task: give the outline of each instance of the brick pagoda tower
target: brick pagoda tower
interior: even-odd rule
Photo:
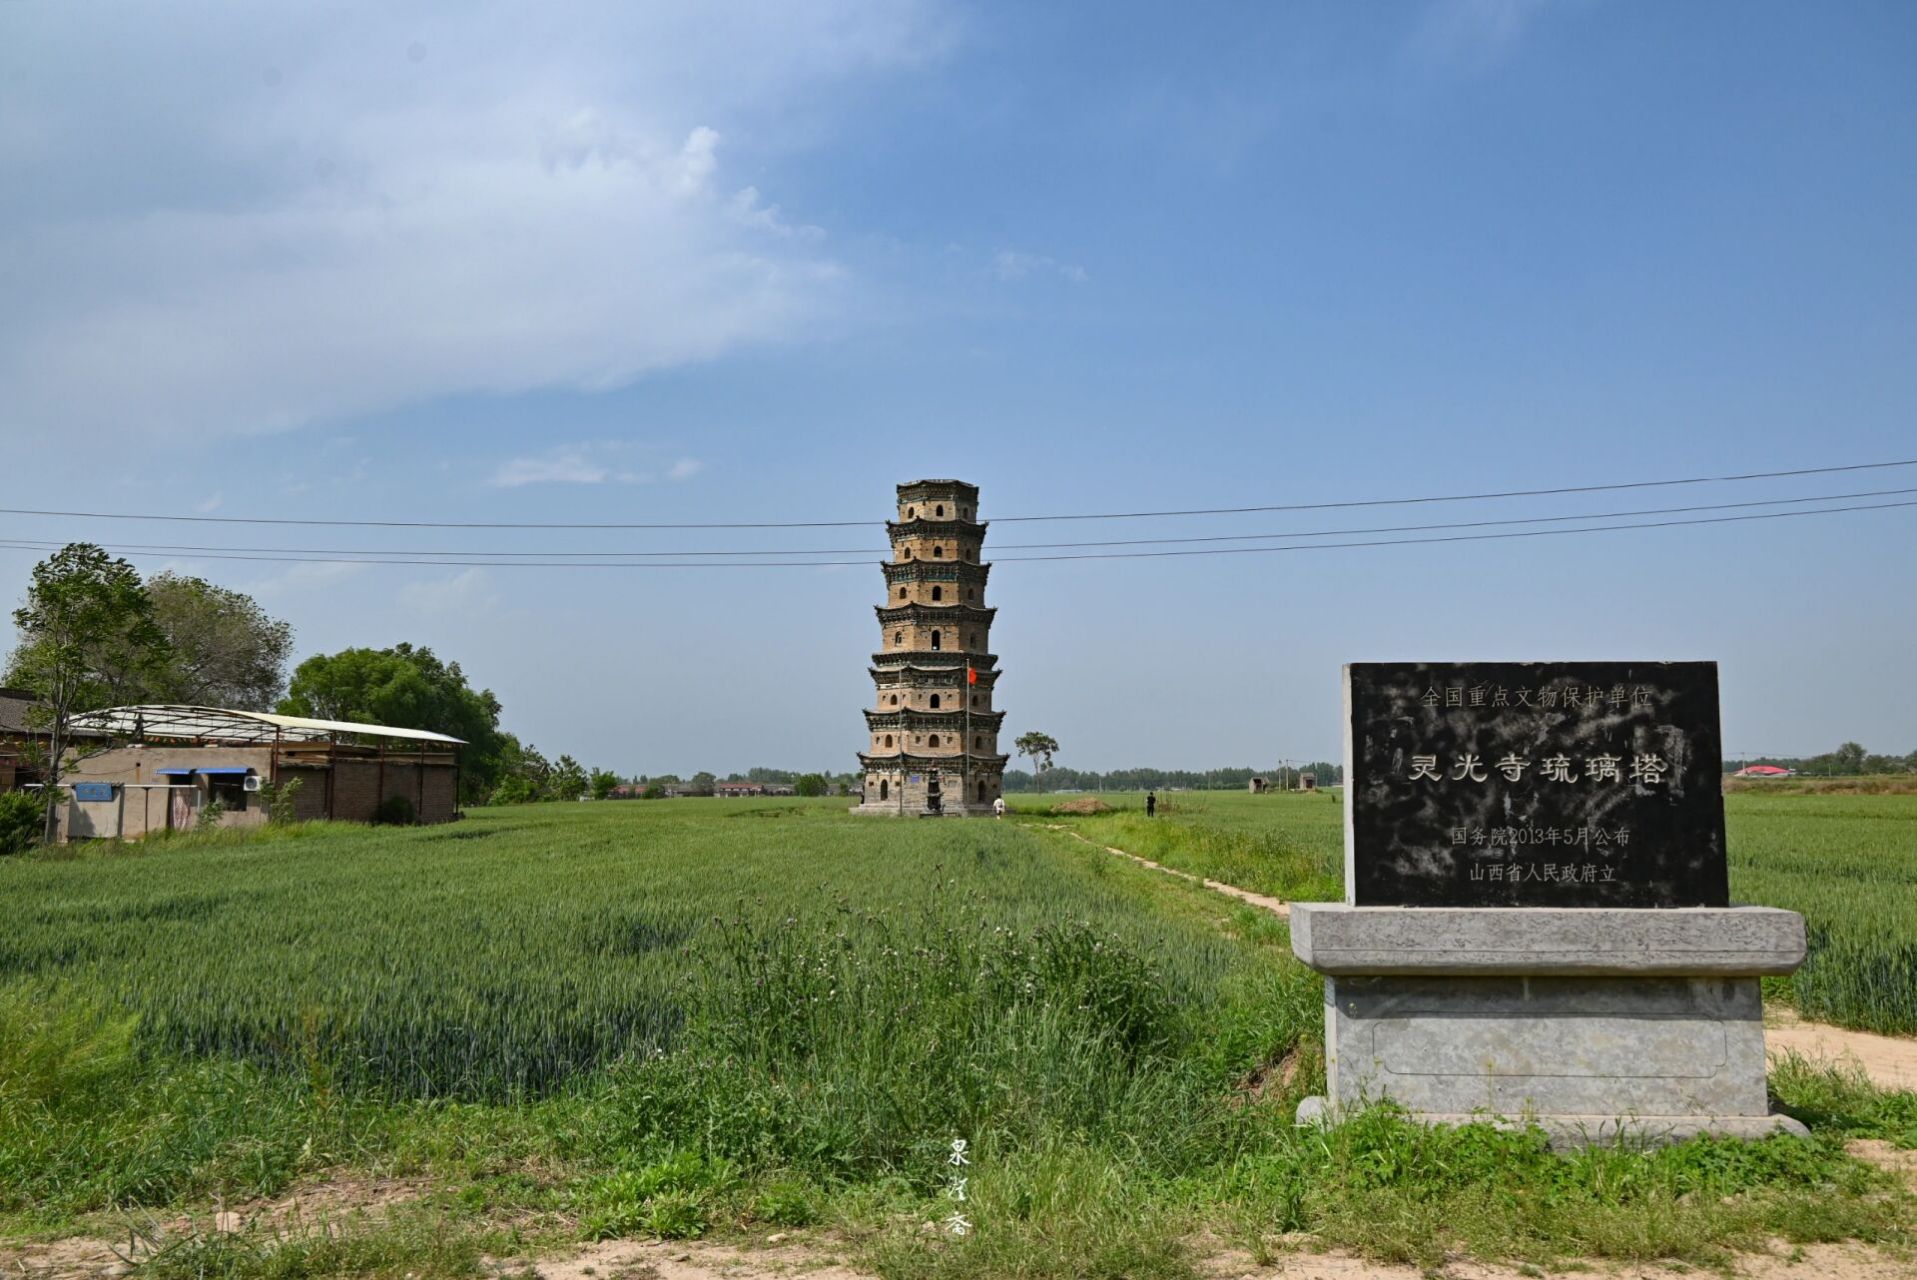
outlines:
[[[979,561],[986,525],[976,519],[978,487],[956,480],[922,480],[897,486],[898,520],[887,522],[893,557],[882,565],[888,598],[876,608],[883,637],[870,669],[877,689],[874,707],[866,712],[869,748],[859,755],[864,772],[864,794],[854,813],[900,816],[989,814],[1000,793],[1007,756],[998,752],[998,735],[1004,714],[993,709],[993,692],[998,674],[988,637],[995,610],[983,604],[990,566]]]

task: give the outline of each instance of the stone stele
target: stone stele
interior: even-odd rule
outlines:
[[[1750,1137],[1805,1130],[1796,1120],[1768,1113],[1759,979],[1798,968],[1806,952],[1802,916],[1773,908],[1413,908],[1294,902],[1290,916],[1294,952],[1325,977],[1328,1098],[1309,1098],[1299,1109],[1300,1123],[1331,1119],[1341,1110],[1389,1098],[1426,1123],[1536,1123],[1557,1147],[1621,1141],[1656,1143],[1707,1133]]]

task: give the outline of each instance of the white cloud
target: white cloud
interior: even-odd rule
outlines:
[[[748,186],[735,193],[728,205],[728,210],[732,218],[741,225],[750,227],[782,237],[817,240],[825,237],[824,229],[814,225],[794,225],[786,222],[778,204],[765,204],[758,189],[752,186]]]
[[[221,506],[223,498],[221,492],[216,492],[196,505],[195,510],[201,514],[210,514]]]
[[[511,458],[497,465],[488,481],[492,487],[513,488],[536,484],[599,484],[603,483],[648,484],[660,478],[659,471],[628,465],[633,455],[646,453],[645,447],[631,442],[613,440],[556,446],[540,454]],[[684,481],[704,470],[704,463],[697,458],[681,457],[664,468],[663,477],[675,481]]]
[[[1527,27],[1551,0],[1437,0],[1427,10],[1413,37],[1413,50],[1428,61],[1461,70],[1481,70],[1501,60],[1515,49]]]
[[[302,598],[339,584],[364,572],[368,564],[347,562],[326,562],[322,563],[295,563],[283,572],[255,581],[245,588],[250,594],[262,597],[289,595]]]
[[[803,334],[840,304],[842,270],[755,187],[721,189],[729,132],[773,132],[794,103],[815,104],[834,83],[938,54],[947,39],[921,0],[833,0],[793,7],[774,0],[722,0],[688,9],[605,2],[559,13],[540,6],[264,10],[247,22],[153,10],[104,27],[71,8],[29,6],[6,17],[13,46],[37,49],[0,78],[0,168],[35,201],[0,199],[0,274],[10,281],[0,320],[0,384],[8,387],[7,431],[62,430],[147,438],[284,429],[457,394],[613,387],[653,371]]]
[[[490,481],[493,486],[507,488],[546,483],[596,484],[604,482],[612,473],[604,464],[590,460],[583,447],[563,447],[541,456],[515,458],[500,464]]]
[[[1055,276],[1073,284],[1084,284],[1090,279],[1084,267],[1062,262],[1052,257],[1003,249],[996,256],[993,263],[994,271],[1001,280],[1016,281],[1035,275]]]
[[[501,596],[494,590],[491,576],[483,567],[470,567],[446,579],[413,581],[403,585],[396,594],[400,606],[417,616],[431,618],[469,616],[494,612],[501,604]]]

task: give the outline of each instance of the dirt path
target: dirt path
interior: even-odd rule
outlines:
[[[1803,1020],[1794,1011],[1779,1008],[1767,1013],[1766,1046],[1771,1055],[1792,1052],[1812,1061],[1860,1067],[1878,1087],[1917,1091],[1917,1039],[1880,1035]]]
[[[1067,826],[1060,824],[1045,824],[1045,829],[1063,832],[1082,842],[1161,873],[1201,885],[1206,888],[1288,918],[1289,904],[1273,897],[1260,894],[1221,882],[1203,878],[1192,873],[1169,867],[1113,846],[1102,846]]]
[[[827,1242],[777,1242],[764,1248],[702,1243],[617,1241],[594,1246],[571,1258],[538,1262],[531,1267],[542,1280],[836,1280],[874,1280],[875,1273],[847,1264]],[[1458,1261],[1435,1269],[1374,1263],[1342,1253],[1312,1253],[1301,1247],[1260,1264],[1244,1251],[1226,1248],[1199,1258],[1199,1272],[1209,1280],[1430,1280],[1514,1280],[1540,1274],[1536,1269]],[[1739,1255],[1729,1274],[1747,1280],[1885,1280],[1917,1277],[1917,1266],[1864,1245],[1809,1245],[1793,1260],[1790,1247],[1778,1240],[1769,1253]],[[1578,1269],[1595,1280],[1677,1280],[1699,1274],[1695,1268],[1585,1262]]]
[[[1775,1009],[1767,1016],[1766,1045],[1769,1054],[1794,1053],[1814,1063],[1859,1067],[1879,1088],[1917,1091],[1917,1039],[1880,1035],[1804,1020],[1788,1009]],[[1102,846],[1063,824],[1044,824],[1046,830],[1061,831],[1077,840],[1156,871],[1179,878],[1288,918],[1287,902],[1166,866],[1113,846]]]

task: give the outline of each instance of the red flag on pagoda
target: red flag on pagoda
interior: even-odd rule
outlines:
[[[978,679],[976,670],[968,664],[967,669],[967,676],[968,684],[976,684]]]

